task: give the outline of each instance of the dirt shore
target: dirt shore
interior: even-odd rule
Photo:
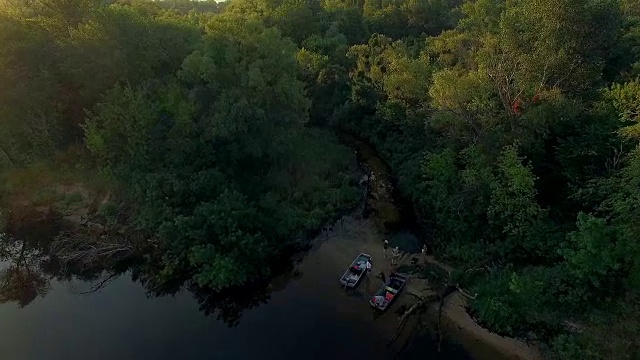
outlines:
[[[468,313],[466,309],[467,305],[467,298],[457,291],[444,298],[442,310],[442,325],[443,336],[448,340],[463,346],[476,360],[497,360],[501,359],[526,360],[540,360],[544,359],[542,352],[535,346],[518,339],[500,336],[478,325]],[[407,292],[422,297],[430,295],[435,292],[424,279],[413,278],[407,286]],[[432,303],[429,308],[429,325],[437,329],[438,319],[439,303]],[[438,261],[432,256],[428,256],[427,262],[440,268],[444,271],[450,273],[453,269],[449,266]]]
[[[466,310],[467,300],[460,292],[456,291],[445,298],[442,309],[441,330],[443,338],[448,342],[461,345],[474,359],[483,360],[543,360],[544,356],[538,348],[521,340],[501,336],[491,332],[476,323]],[[406,285],[403,303],[407,304],[409,295],[415,302],[417,297],[423,298],[438,293],[430,287],[425,279],[413,278]],[[427,326],[434,330],[438,328],[439,301],[436,301],[429,305],[427,316]],[[439,262],[431,256],[427,260],[429,264],[438,266],[447,273],[453,270],[448,266]],[[408,259],[413,256],[403,256],[404,261],[399,265],[408,265]]]
[[[347,216],[333,225],[332,230],[326,235],[326,241],[319,242],[314,257],[319,256],[323,257],[322,263],[348,264],[356,253],[363,252],[369,253],[373,258],[373,271],[359,287],[357,292],[363,295],[373,293],[379,285],[379,280],[374,277],[381,272],[388,276],[394,269],[383,249],[384,239],[394,234],[385,234],[379,229],[380,219],[363,219],[357,212],[353,215]],[[446,298],[443,306],[442,329],[444,337],[447,342],[460,345],[475,359],[482,360],[541,360],[545,358],[538,349],[520,340],[499,336],[478,325],[465,310],[466,298],[456,291]],[[383,319],[391,329],[399,324],[398,318],[393,312],[402,306],[408,308],[414,304],[418,297],[433,295],[436,291],[423,279],[411,278],[406,285],[405,292],[385,315]],[[428,311],[427,317],[430,329],[437,329],[438,303],[433,303]],[[401,343],[411,336],[411,331],[416,327],[412,318],[412,326],[406,326],[397,342]],[[430,256],[427,261],[431,264],[439,267],[446,272],[451,272],[452,268]],[[398,266],[409,265],[414,254],[405,253],[400,259]]]
[[[478,325],[469,315],[465,309],[466,301],[465,297],[457,291],[446,298],[443,306],[442,313],[444,324],[444,329],[448,338],[460,344],[475,358],[479,360],[511,359],[518,360],[541,360],[545,358],[540,351],[535,347],[517,339],[499,336]],[[432,312],[437,315],[438,305],[432,305]]]

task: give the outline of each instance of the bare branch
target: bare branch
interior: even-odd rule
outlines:
[[[121,236],[107,235],[96,236],[96,234],[92,234],[90,227],[78,227],[72,232],[64,232],[57,236],[51,247],[51,252],[58,257],[62,264],[76,266],[86,270],[97,266],[113,264],[128,257],[132,256],[134,247],[132,242],[126,237]]]
[[[90,290],[82,292],[77,293],[83,295],[94,293],[104,288],[108,285],[108,283],[114,280],[119,277],[120,274],[115,273],[111,273],[113,274],[110,274],[101,281],[101,282],[94,286],[92,286]]]

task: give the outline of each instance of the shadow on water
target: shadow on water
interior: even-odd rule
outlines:
[[[188,278],[175,279],[171,282],[164,282],[160,286],[154,285],[150,278],[154,275],[148,270],[138,264],[131,267],[132,280],[143,284],[149,296],[155,297],[174,296],[185,290],[189,292],[198,303],[200,312],[207,316],[214,316],[229,327],[237,327],[244,312],[268,303],[272,293],[282,290],[292,281],[302,276],[302,272],[294,267],[295,263],[292,258],[283,258],[278,264],[274,278],[262,279],[240,286],[227,288],[222,291],[218,291],[201,287],[195,284]]]
[[[59,220],[53,213],[41,213],[30,211],[16,220],[15,216],[9,218],[6,235],[0,235],[0,303],[12,302],[21,307],[25,307],[38,297],[43,297],[49,292],[51,279],[55,277],[57,268],[47,255],[48,242],[59,230]]]
[[[238,326],[243,312],[269,302],[272,292],[282,290],[293,280],[301,277],[302,272],[295,268],[295,260],[290,257],[284,257],[277,262],[276,276],[241,286],[217,291],[196,286],[185,277],[157,286],[152,286],[153,269],[141,262],[131,261],[127,263],[121,263],[109,268],[84,269],[80,271],[69,267],[63,268],[54,256],[50,255],[49,248],[55,236],[68,227],[57,213],[50,211],[38,211],[30,209],[9,217],[5,232],[0,234],[0,303],[15,303],[22,309],[39,297],[44,298],[50,290],[52,282],[74,280],[81,283],[81,289],[74,290],[77,295],[86,295],[103,289],[122,275],[131,274],[132,281],[143,284],[149,297],[175,296],[186,289],[198,302],[200,311],[207,316],[214,316],[230,327]]]
[[[96,283],[102,287],[111,279],[125,272],[127,267],[108,269],[95,269],[91,271],[75,271],[69,268],[62,268],[55,256],[50,255],[49,248],[54,238],[65,226],[60,214],[50,211],[38,211],[34,209],[21,209],[21,211],[10,216],[4,233],[0,233],[0,303],[15,303],[21,308],[26,307],[39,297],[44,298],[50,290],[53,282],[66,281],[73,279],[80,280],[89,284]],[[94,291],[99,289],[90,287]]]

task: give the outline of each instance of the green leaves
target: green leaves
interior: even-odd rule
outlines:
[[[524,337],[532,331],[536,331],[539,335],[546,336],[545,332],[557,329],[559,321],[556,313],[558,306],[553,297],[549,292],[549,284],[557,274],[553,269],[539,268],[532,267],[517,271],[509,268],[492,272],[475,289],[477,296],[472,302],[474,314],[484,324],[499,334]]]
[[[260,20],[268,26],[272,26],[276,27],[287,37],[292,39],[298,43],[320,30],[320,6],[317,1],[307,0],[238,0],[230,3],[227,12],[233,17],[240,18],[244,18],[250,21]]]
[[[86,131],[86,139],[88,148],[103,159],[107,164],[112,164],[126,168],[144,171],[150,164],[150,149],[153,145],[150,133],[157,120],[158,114],[157,108],[149,98],[148,92],[141,90],[135,90],[117,86],[106,96],[105,101],[97,107],[96,115],[87,120]]]
[[[183,216],[162,225],[169,257],[176,256],[177,260],[184,259],[188,262],[180,265],[194,270],[193,278],[198,285],[216,289],[242,284],[268,271],[268,266],[263,266],[264,259],[272,254],[272,250],[266,244],[266,239],[256,232],[256,211],[243,195],[233,190],[225,190],[211,202],[197,205],[190,216]],[[182,256],[186,252],[186,259]]]
[[[569,241],[567,248],[561,251],[566,260],[566,265],[572,276],[583,281],[589,281],[593,287],[598,288],[606,287],[602,280],[606,277],[609,272],[618,270],[621,266],[620,257],[622,254],[616,243],[617,238],[615,228],[609,226],[605,220],[581,213],[579,214],[577,224],[578,230],[569,234]]]
[[[87,110],[91,110],[104,94],[118,83],[140,84],[147,79],[173,73],[198,40],[199,29],[189,22],[159,13],[152,16],[145,16],[128,6],[117,5],[105,6],[91,0],[55,1],[36,1],[20,11],[0,13],[0,81],[4,84],[0,90],[0,136],[3,150],[15,165],[26,165],[42,159],[48,159],[54,154],[76,144],[82,137],[82,127]]]
[[[427,98],[431,80],[432,68],[426,56],[413,57],[405,44],[400,41],[393,42],[389,37],[374,35],[369,41],[368,45],[358,45],[351,48],[348,54],[356,63],[356,67],[352,72],[352,76],[360,78],[373,86],[389,101],[403,104],[405,108],[410,109],[423,106]]]
[[[609,89],[605,91],[605,99],[611,104],[624,126],[620,131],[622,135],[628,138],[640,139],[640,79],[623,84],[615,84]]]
[[[542,210],[535,200],[535,177],[532,173],[531,168],[522,164],[523,159],[518,157],[516,149],[512,147],[506,147],[498,161],[498,173],[497,182],[492,185],[491,203],[488,209],[489,222],[502,227],[502,231],[508,236],[517,236],[522,240],[533,227],[538,217],[542,214]]]
[[[430,89],[430,94],[433,106],[439,110],[450,111],[457,114],[466,114],[473,113],[483,101],[477,98],[482,96],[488,89],[485,84],[485,80],[478,73],[465,73],[452,70],[444,70],[434,74],[433,85]]]

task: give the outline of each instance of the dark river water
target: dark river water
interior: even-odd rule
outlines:
[[[452,346],[439,354],[428,336],[413,341],[406,351],[397,356],[408,334],[391,346],[386,345],[395,332],[398,319],[392,308],[383,315],[372,310],[366,301],[380,284],[378,280],[368,276],[353,293],[340,289],[338,280],[344,268],[349,264],[356,249],[377,253],[374,246],[379,239],[369,220],[347,217],[338,228],[316,240],[316,245],[294,266],[294,270],[274,280],[266,293],[262,292],[253,299],[241,299],[252,294],[242,294],[237,300],[240,317],[238,321],[218,319],[219,311],[206,315],[217,307],[216,301],[184,290],[173,296],[148,296],[142,284],[133,280],[129,273],[122,274],[97,291],[87,294],[100,280],[57,279],[40,271],[47,259],[26,256],[24,261],[6,259],[0,266],[1,296],[0,317],[0,359],[222,359],[350,359],[425,359],[465,359],[463,352]],[[15,268],[20,268],[25,280],[36,284],[8,284],[17,278],[9,276]],[[224,298],[224,305],[233,319],[234,300]],[[29,303],[21,307],[19,301]],[[257,304],[253,309],[246,304]],[[401,300],[393,306],[402,306]]]
[[[174,359],[267,360],[296,359],[349,360],[357,359],[469,359],[468,355],[458,346],[445,344],[440,353],[430,335],[410,330],[416,325],[411,323],[394,343],[386,345],[394,335],[399,321],[398,308],[416,301],[403,293],[386,313],[375,312],[368,304],[368,299],[382,283],[371,274],[353,291],[348,292],[340,288],[339,278],[356,255],[363,251],[373,255],[373,274],[389,270],[383,259],[381,243],[391,234],[382,234],[377,225],[379,219],[363,217],[360,209],[332,225],[332,229],[319,235],[314,241],[311,250],[300,256],[285,274],[281,275],[265,286],[223,296],[182,289],[173,295],[159,296],[150,295],[140,281],[135,280],[130,271],[124,271],[94,291],[90,291],[104,280],[94,275],[93,281],[61,273],[46,256],[47,240],[56,230],[46,218],[23,225],[22,230],[11,236],[0,237],[0,360],[25,360]]]
[[[301,283],[293,283],[283,291],[273,295],[268,304],[245,312],[238,326],[230,328],[214,317],[206,317],[199,309],[198,304],[188,292],[172,297],[147,298],[143,287],[124,276],[111,283],[102,291],[86,296],[74,294],[73,287],[83,287],[83,284],[56,282],[46,298],[37,300],[24,309],[8,304],[0,306],[0,353],[3,359],[294,359],[300,357],[316,359],[351,359],[356,356],[371,358],[386,358],[387,350],[379,344],[387,340],[383,333],[372,327],[372,322],[340,311],[320,292]]]

